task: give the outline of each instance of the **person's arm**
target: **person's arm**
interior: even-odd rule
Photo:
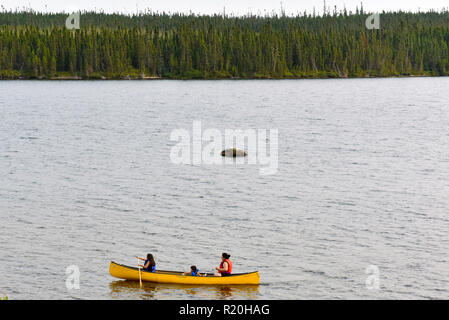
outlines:
[[[216,270],[224,272],[227,272],[228,270],[228,264],[229,263],[225,262],[224,261],[223,268],[221,268],[217,267]]]
[[[136,258],[141,260],[145,261],[146,259],[136,256]]]
[[[147,268],[148,268],[150,264],[150,261],[149,261],[142,267]]]

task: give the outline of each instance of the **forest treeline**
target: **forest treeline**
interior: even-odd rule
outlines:
[[[68,78],[73,77],[90,79],[109,78],[230,78],[303,78],[429,75],[436,76],[449,75],[449,11],[411,13],[403,12],[385,12],[380,14],[380,29],[367,30],[365,21],[369,14],[360,9],[355,12],[335,11],[320,15],[304,13],[296,16],[276,15],[264,16],[190,15],[147,12],[133,15],[81,12],[79,30],[69,30],[65,27],[66,13],[42,13],[30,11],[0,11],[0,78]]]

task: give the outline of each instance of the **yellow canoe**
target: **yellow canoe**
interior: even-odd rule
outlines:
[[[214,276],[213,274],[208,274],[205,276],[199,276],[183,275],[183,272],[157,270],[155,273],[141,270],[141,275],[142,281],[161,283],[165,283],[209,285],[235,285],[239,284],[252,285],[258,285],[260,282],[259,272],[233,274],[229,276],[221,277]],[[139,281],[139,268],[127,266],[111,262],[109,269],[110,274],[114,277],[122,279]]]

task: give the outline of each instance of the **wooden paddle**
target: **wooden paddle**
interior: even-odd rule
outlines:
[[[140,286],[141,287],[142,287],[142,283],[141,272],[141,268],[139,264],[139,259],[137,259],[138,261],[139,274]]]

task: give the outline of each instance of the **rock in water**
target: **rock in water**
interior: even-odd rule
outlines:
[[[221,154],[224,157],[243,157],[247,156],[247,153],[244,151],[240,149],[235,148],[231,148],[222,151]]]

